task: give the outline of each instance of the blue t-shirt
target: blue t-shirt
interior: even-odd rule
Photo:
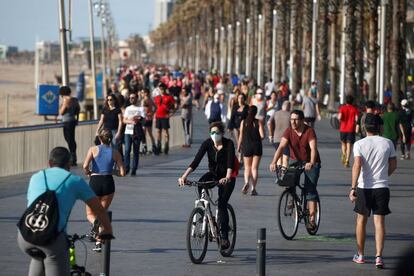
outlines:
[[[79,199],[85,202],[96,196],[95,194],[86,182],[80,177],[72,174],[60,188],[56,192],[56,194],[59,206],[59,223],[58,227],[59,231],[64,230],[66,231],[66,223],[70,215],[72,209],[77,199]],[[46,191],[46,187],[43,172],[41,171],[32,176],[29,184],[27,196],[28,206],[39,196]],[[64,180],[70,172],[58,167],[55,167],[46,169],[46,173],[47,183],[50,190],[55,190]]]

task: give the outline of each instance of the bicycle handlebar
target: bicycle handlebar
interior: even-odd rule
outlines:
[[[203,188],[210,189],[218,185],[219,185],[219,181],[206,181],[202,182],[198,181],[192,181],[186,180],[185,184],[183,185],[188,186],[199,187]]]

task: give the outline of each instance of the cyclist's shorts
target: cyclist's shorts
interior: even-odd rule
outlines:
[[[363,215],[370,216],[371,212],[375,215],[387,215],[391,212],[389,208],[390,192],[388,188],[369,189],[365,189],[357,188],[356,193],[357,198],[354,210],[357,213]]]

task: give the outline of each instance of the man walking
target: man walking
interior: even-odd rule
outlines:
[[[167,88],[165,84],[161,83],[159,86],[160,91],[160,95],[156,96],[154,102],[157,108],[155,115],[156,120],[157,136],[157,152],[161,152],[161,146],[162,132],[164,132],[164,153],[168,155],[169,147],[169,130],[170,126],[169,119],[175,111],[176,103],[174,99],[171,95],[167,93]]]
[[[353,106],[354,98],[352,95],[346,95],[346,104],[340,107],[338,114],[338,118],[340,122],[340,135],[342,155],[341,161],[346,168],[350,167],[349,162],[350,156],[352,149],[352,145],[354,144],[355,140],[356,125],[358,118],[358,112],[357,107]]]
[[[349,194],[349,199],[355,203],[354,211],[357,213],[356,226],[357,253],[353,258],[354,262],[360,264],[365,263],[364,252],[367,220],[372,211],[374,217],[376,250],[376,268],[383,268],[384,264],[382,258],[385,234],[385,215],[391,213],[388,206],[390,197],[388,178],[396,170],[396,155],[394,146],[391,140],[379,136],[380,124],[379,118],[373,114],[367,113],[365,120],[365,126],[367,133],[367,137],[356,142],[354,146],[354,161],[352,169],[352,177],[351,190]]]

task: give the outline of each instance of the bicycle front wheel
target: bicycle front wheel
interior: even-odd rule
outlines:
[[[299,216],[298,209],[293,192],[289,190],[285,190],[280,197],[278,207],[278,223],[280,231],[282,235],[285,239],[290,240],[295,236],[298,229],[299,220]]]
[[[208,228],[207,224],[204,232],[203,229],[203,223],[204,213],[205,213],[203,208],[198,207],[193,209],[190,215],[187,226],[187,238],[186,236],[187,249],[191,262],[195,264],[200,264],[203,260],[205,256],[207,251],[208,241]]]
[[[234,250],[235,245],[236,241],[237,231],[236,217],[235,214],[233,207],[229,204],[227,204],[227,210],[229,218],[229,224],[228,239],[230,243],[229,248],[225,250],[220,250],[221,255],[224,257],[230,257]]]
[[[317,232],[319,228],[321,216],[321,207],[319,199],[316,202],[316,208],[315,212],[314,219],[315,224],[314,227],[306,227],[307,231],[310,235],[315,235]],[[306,225],[308,225],[310,221],[309,214],[309,210],[307,210],[306,215]],[[306,203],[307,205],[307,202]]]

